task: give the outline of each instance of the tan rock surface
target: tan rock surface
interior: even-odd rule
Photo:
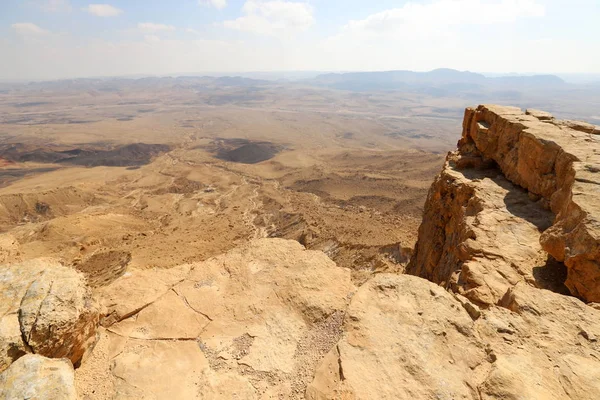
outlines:
[[[519,283],[508,293],[503,302],[509,309],[493,306],[481,312],[481,316],[474,320],[454,296],[436,285],[419,278],[406,275],[383,275],[374,278],[361,287],[351,302],[346,319],[346,332],[338,344],[324,359],[307,391],[307,399],[392,399],[403,398],[426,399],[590,399],[600,397],[600,382],[597,377],[600,370],[600,345],[596,339],[600,326],[598,312],[575,299]]]
[[[112,373],[116,378],[116,399],[130,399],[134,398],[143,399],[193,399],[201,389],[199,385],[202,372],[208,367],[208,362],[196,342],[143,341],[131,340],[121,354],[115,357]],[[168,371],[168,378],[165,380],[165,371]]]
[[[417,244],[414,255],[407,269],[408,273],[423,277],[463,295],[480,304],[488,305],[497,303],[510,287],[521,281],[544,287],[550,284],[544,280],[544,271],[551,269],[546,265],[547,257],[539,242],[540,232],[552,223],[553,215],[528,197],[527,193],[506,180],[496,169],[461,169],[457,167],[466,161],[460,153],[454,153],[449,156],[443,169],[432,185],[425,207],[423,221],[419,231],[421,238]],[[483,162],[472,158],[469,162]]]
[[[159,275],[165,272],[160,270],[135,271],[118,279],[107,287],[98,291],[109,315],[119,315],[121,320],[102,331],[100,341],[77,373],[78,388],[91,399],[92,374],[107,375],[111,384],[104,387],[102,398],[127,399],[131,398],[160,399],[168,395],[170,399],[301,398],[318,362],[338,340],[344,311],[354,289],[349,270],[337,267],[323,252],[305,250],[298,242],[278,239],[260,239],[235,249],[223,255],[183,268],[167,284]],[[143,277],[140,283],[161,282],[151,297],[140,296],[139,301],[127,300],[135,286],[134,274]],[[169,379],[163,377],[167,370]],[[143,287],[136,287],[142,294]],[[86,369],[86,363],[94,366]]]
[[[443,169],[430,190],[414,256],[407,269],[409,273],[421,276],[451,288],[480,303],[495,304],[507,288],[523,280],[535,285],[561,291],[560,265],[545,256],[545,251],[567,267],[566,285],[571,293],[588,301],[600,300],[600,204],[596,190],[600,182],[600,144],[587,133],[577,130],[545,113],[535,110],[522,111],[515,107],[480,106],[476,109],[466,109],[463,134],[458,151],[450,154]],[[549,208],[553,214],[544,213]]]
[[[467,109],[465,116],[463,138],[459,144],[460,150],[474,146],[479,154],[494,161],[510,181],[545,199],[556,216],[553,226],[540,237],[543,248],[559,261],[564,262],[568,269],[568,275],[565,283],[572,293],[588,301],[600,301],[600,202],[597,194],[600,183],[600,143],[590,135],[596,130],[574,121],[541,121],[533,115],[527,115],[517,108],[496,106],[480,106],[476,109]]]
[[[470,398],[471,392],[467,378],[475,367],[485,358],[485,351],[476,339],[471,318],[449,293],[443,289],[420,278],[384,274],[372,279],[362,286],[352,300],[346,319],[346,333],[335,349],[339,354],[337,363],[330,363],[333,370],[320,370],[316,379],[320,381],[318,386],[310,386],[308,399],[329,399],[346,398],[369,399],[418,398]],[[326,382],[328,377],[338,381],[337,385]]]
[[[137,314],[114,325],[109,328],[110,331],[123,336],[141,339],[193,339],[197,338],[209,322],[208,318],[196,312],[185,304],[185,300],[179,297],[173,290],[169,290],[168,292],[156,301],[143,309]]]
[[[84,352],[95,339],[95,333],[98,320],[98,312],[97,305],[85,283],[83,275],[54,261],[46,259],[40,259],[0,267],[0,331],[0,370],[6,369],[10,363],[27,352],[32,352],[53,358],[68,357],[74,364],[80,360]]]
[[[132,269],[128,271],[119,279],[107,286],[97,289],[97,296],[100,300],[103,316],[101,323],[105,326],[109,326],[123,319],[135,314],[155,301],[166,293],[176,284],[182,281],[185,276],[190,271],[191,265],[187,264],[181,266],[168,269],[150,269],[146,270]]]
[[[67,359],[51,359],[37,355],[29,354],[20,358],[0,375],[0,398],[7,400],[21,400],[25,399],[40,400],[77,400],[77,395],[74,383],[74,373],[72,365]]]

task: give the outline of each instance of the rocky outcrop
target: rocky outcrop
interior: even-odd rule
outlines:
[[[427,199],[417,245],[406,272],[431,281],[408,275],[378,275],[360,287],[350,303],[341,339],[324,358],[306,392],[306,398],[313,400],[353,399],[435,398],[454,399],[587,399],[600,397],[600,372],[599,311],[568,294],[574,294],[587,301],[597,301],[600,297],[598,238],[599,219],[600,145],[594,129],[583,123],[559,121],[541,111],[492,106],[466,110],[463,136],[456,151],[449,154],[442,170],[433,183]]]
[[[298,242],[279,239],[260,239],[204,262],[177,267],[171,275],[169,270],[131,271],[97,292],[105,309],[100,339],[93,352],[76,372],[80,396],[89,395],[93,389],[95,395],[113,399],[146,398],[195,399],[242,398],[303,398],[306,385],[312,380],[314,368],[340,337],[344,312],[354,289],[349,270],[337,267],[323,252],[305,250]],[[96,375],[105,377],[101,389],[97,384]]]
[[[72,364],[67,359],[51,359],[37,355],[29,354],[22,357],[12,364],[7,370],[0,374],[0,398],[8,400],[34,399],[39,400],[76,400],[77,398],[74,381],[74,373]]]
[[[15,360],[27,353],[34,353],[53,358],[67,358],[76,364],[82,357],[84,352],[95,339],[95,334],[98,321],[98,308],[90,290],[87,286],[83,275],[52,260],[37,259],[19,264],[5,265],[0,268],[0,371],[4,370]]]
[[[521,281],[525,281],[535,285],[537,278],[542,286],[547,256],[539,242],[540,232],[552,223],[552,214],[530,200],[526,192],[517,188],[507,180],[495,169],[459,169],[455,166],[462,161],[458,155],[452,154],[448,159],[441,173],[434,181],[427,200],[423,221],[420,230],[420,236],[415,253],[408,267],[408,272],[422,277],[462,294],[479,304],[496,304],[512,286]]]
[[[437,285],[413,276],[381,274],[363,285],[355,295],[347,312],[345,333],[340,341],[323,360],[307,390],[306,398],[312,400],[355,399],[522,399],[590,399],[600,397],[600,345],[597,338],[600,331],[600,314],[577,299],[534,288],[522,282],[510,290],[502,301],[502,307],[494,306],[482,310]]]
[[[600,137],[593,134],[598,130],[583,123],[556,120],[549,114],[534,110],[523,112],[515,107],[481,106],[466,110],[462,136],[457,151],[449,154],[444,167],[429,192],[415,253],[406,271],[443,285],[482,305],[496,304],[507,290],[521,281],[562,292],[562,262],[567,267],[564,283],[571,293],[587,301],[600,301],[600,203],[598,193],[600,182]]]

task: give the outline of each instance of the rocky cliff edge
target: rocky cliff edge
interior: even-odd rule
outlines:
[[[463,294],[479,304],[494,304],[500,300],[508,288],[521,281],[540,287],[574,295],[588,302],[600,302],[600,139],[598,127],[581,122],[557,120],[550,114],[536,110],[523,111],[519,108],[487,105],[466,109],[462,137],[455,152],[450,153],[443,168],[430,189],[414,255],[407,272],[420,276]]]

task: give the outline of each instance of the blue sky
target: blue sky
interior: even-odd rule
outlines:
[[[596,0],[322,0],[108,0],[91,1],[77,0],[0,0],[0,79],[36,79],[143,74],[178,74],[183,73],[306,70],[332,71],[409,69],[426,70],[442,67],[485,72],[600,73],[600,23],[600,1]]]

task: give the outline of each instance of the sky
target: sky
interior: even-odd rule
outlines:
[[[0,80],[26,80],[108,76],[201,74],[209,72],[228,73],[258,71],[354,71],[407,70],[424,71],[442,67],[479,72],[518,73],[600,73],[600,0],[247,0],[109,0],[105,3],[76,0],[0,0]]]

